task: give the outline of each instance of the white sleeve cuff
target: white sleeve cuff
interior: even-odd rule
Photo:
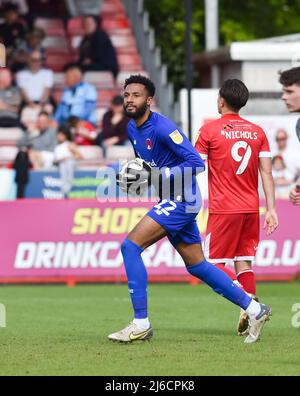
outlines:
[[[271,152],[260,152],[259,154],[259,158],[272,158],[272,156]]]

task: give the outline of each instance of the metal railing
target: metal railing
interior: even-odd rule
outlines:
[[[174,94],[174,89],[172,84],[168,82],[166,65],[162,64],[161,53],[160,48],[156,46],[154,29],[150,27],[148,12],[144,10],[144,5],[143,0],[122,0],[131,23],[136,39],[138,50],[142,58],[143,66],[156,86],[156,95],[159,107],[162,113],[167,117],[175,121],[179,121],[179,112],[175,110],[179,105],[175,103]]]

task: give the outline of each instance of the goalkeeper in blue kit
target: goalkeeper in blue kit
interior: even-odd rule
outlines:
[[[171,120],[149,109],[155,94],[155,87],[152,81],[144,76],[132,75],[125,81],[124,92],[124,107],[126,114],[131,120],[128,125],[128,135],[134,149],[137,159],[126,165],[119,174],[117,182],[122,189],[128,191],[134,185],[144,186],[146,182],[154,185],[159,194],[160,200],[135,227],[129,234],[122,244],[121,248],[128,281],[128,285],[134,312],[134,320],[126,327],[108,336],[109,340],[124,343],[150,339],[153,335],[153,330],[148,317],[147,286],[148,288],[147,272],[141,255],[144,250],[166,236],[181,256],[189,273],[207,283],[214,291],[245,310],[250,319],[245,343],[253,343],[259,339],[264,325],[271,315],[271,310],[269,306],[256,302],[235,284],[231,280],[225,273],[206,261],[202,250],[200,234],[196,222],[196,218],[201,208],[201,197],[196,178],[198,173],[204,171],[205,166],[201,158],[187,138]]]

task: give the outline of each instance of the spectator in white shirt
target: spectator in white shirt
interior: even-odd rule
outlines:
[[[298,154],[296,150],[287,143],[289,138],[288,134],[285,129],[280,128],[276,133],[276,143],[277,147],[273,153],[273,157],[278,155],[282,157],[286,167],[293,176],[293,179],[297,178],[298,175],[300,175],[300,159]]]
[[[49,112],[49,104],[51,100],[51,92],[53,85],[53,79],[54,79],[52,70],[42,68],[42,54],[38,51],[32,51],[28,56],[28,69],[23,71],[18,72],[16,76],[17,85],[21,89],[24,105],[34,108],[39,106],[41,111],[44,110]]]
[[[273,156],[272,165],[272,171],[275,187],[275,192],[276,198],[279,198],[286,199],[289,197],[289,193],[294,179],[293,174],[287,169],[284,161],[282,157],[283,156],[278,155],[274,157]]]
[[[54,158],[55,162],[58,166],[61,180],[61,191],[64,198],[68,198],[68,196],[72,188],[72,183],[73,183],[76,161],[82,158],[81,154],[78,149],[75,143],[72,142],[72,134],[68,128],[60,128],[57,134],[57,140],[58,144],[54,151]]]

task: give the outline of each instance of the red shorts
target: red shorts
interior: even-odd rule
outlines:
[[[206,234],[205,245],[205,257],[213,263],[228,263],[234,261],[253,261],[255,256],[259,240],[259,213],[254,213],[246,214],[245,212],[240,214],[210,214],[209,216]]]

